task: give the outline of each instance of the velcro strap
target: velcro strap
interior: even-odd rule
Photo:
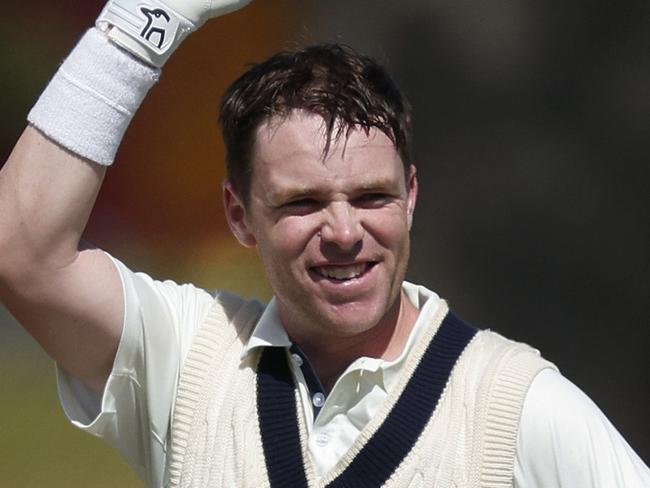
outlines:
[[[197,28],[193,23],[160,1],[156,0],[109,0],[97,19],[96,24],[99,29],[105,31],[113,41],[147,61],[157,66],[162,66],[171,54],[187,35]]]

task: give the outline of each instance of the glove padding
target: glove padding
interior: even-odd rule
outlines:
[[[243,7],[252,0],[109,0],[97,19],[96,25],[101,30],[105,31],[111,40],[148,63],[158,67],[162,66],[173,52],[189,33],[197,29],[210,18],[223,15]]]

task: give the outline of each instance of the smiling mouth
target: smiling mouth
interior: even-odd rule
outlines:
[[[350,265],[336,265],[318,266],[310,268],[311,271],[318,276],[329,280],[340,281],[342,282],[358,278],[372,268],[377,263],[373,262],[367,262],[363,263]]]

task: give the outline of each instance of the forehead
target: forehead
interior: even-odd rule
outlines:
[[[336,180],[347,181],[354,181],[403,177],[404,173],[401,159],[392,141],[379,129],[373,128],[367,133],[361,129],[354,129],[337,137],[332,137],[326,153],[327,131],[323,118],[317,115],[300,111],[295,111],[285,118],[276,117],[265,122],[257,130],[252,154],[253,180],[264,183],[275,182],[276,179],[289,180],[296,184],[312,185],[323,179],[331,182]],[[333,136],[338,132],[336,127],[333,132]]]

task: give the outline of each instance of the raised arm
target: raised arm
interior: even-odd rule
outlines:
[[[121,327],[122,303],[119,278],[107,256],[97,250],[78,251],[79,241],[105,172],[105,168],[84,160],[47,139],[33,127],[27,127],[0,173],[0,299],[20,322],[62,367],[94,388],[100,388],[110,369]]]
[[[60,69],[30,114],[30,122],[0,172],[0,300],[62,368],[96,390],[101,390],[110,371],[121,333],[124,306],[120,278],[109,257],[98,249],[80,249],[80,239],[101,185],[107,166],[111,164],[126,127],[147,91],[157,80],[159,69],[188,33],[196,29],[209,18],[226,13],[246,5],[250,0],[187,1],[173,0],[138,2],[130,0],[111,0],[100,15],[97,26],[86,34]]]

